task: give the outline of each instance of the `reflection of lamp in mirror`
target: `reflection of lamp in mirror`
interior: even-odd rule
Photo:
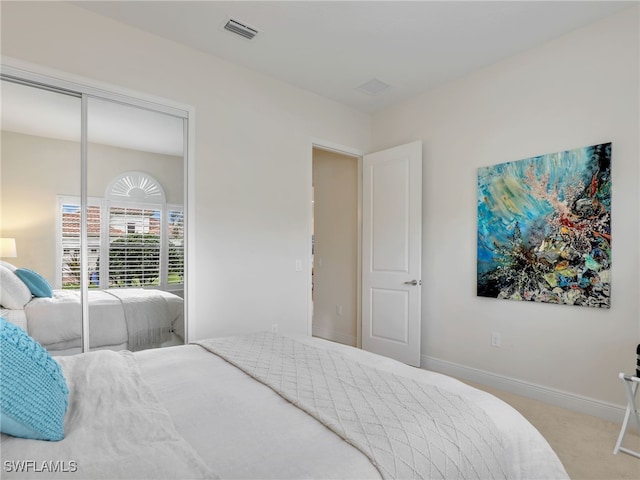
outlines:
[[[5,258],[13,258],[17,257],[16,243],[14,238],[0,238],[0,257]]]

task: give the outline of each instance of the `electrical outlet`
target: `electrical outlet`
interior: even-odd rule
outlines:
[[[492,332],[491,335],[491,346],[494,347],[500,347],[501,345],[501,334],[497,332]]]

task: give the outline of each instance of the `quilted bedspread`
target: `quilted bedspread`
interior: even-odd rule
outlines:
[[[367,455],[384,478],[458,479],[463,478],[507,478],[506,449],[497,429],[485,412],[461,396],[416,380],[373,368],[324,348],[268,333],[204,340],[196,343],[226,360],[271,388],[283,397],[318,420]]]

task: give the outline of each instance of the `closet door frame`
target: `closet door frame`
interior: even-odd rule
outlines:
[[[195,157],[195,110],[193,106],[84,78],[3,56],[0,73],[3,79],[71,95],[81,98],[81,279],[82,331],[82,352],[89,352],[88,281],[87,256],[88,258],[86,208],[88,204],[87,185],[88,146],[87,137],[87,112],[88,102],[92,97],[170,115],[183,119],[183,167],[185,227],[185,242],[186,248],[184,266],[185,285],[184,294],[185,343],[189,343],[193,328],[189,319],[189,309],[192,297],[190,285],[195,275],[191,261],[194,244],[194,212],[192,207],[195,197],[194,180],[193,176]]]

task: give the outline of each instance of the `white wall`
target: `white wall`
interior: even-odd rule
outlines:
[[[308,332],[309,325],[311,194],[311,166],[310,147],[312,138],[365,150],[369,144],[370,118],[366,115],[270,78],[99,16],[70,4],[55,2],[2,2],[2,54],[13,58],[195,106],[196,118],[195,173],[195,251],[191,251],[195,273],[190,293],[191,339],[270,328],[276,322],[282,331]],[[302,261],[303,272],[295,271],[298,258]]]
[[[616,373],[631,370],[635,362],[635,347],[640,341],[639,284],[639,104],[639,20],[637,7],[475,73],[375,116],[372,129],[375,150],[422,138],[424,144],[423,229],[423,362],[433,367],[514,387],[524,382],[525,388],[562,397],[564,392],[586,404],[591,402],[624,404],[623,390]],[[609,141],[613,142],[612,175],[612,211],[613,257],[611,310],[521,302],[476,297],[476,168]],[[490,347],[490,332],[501,332],[502,348]]]

